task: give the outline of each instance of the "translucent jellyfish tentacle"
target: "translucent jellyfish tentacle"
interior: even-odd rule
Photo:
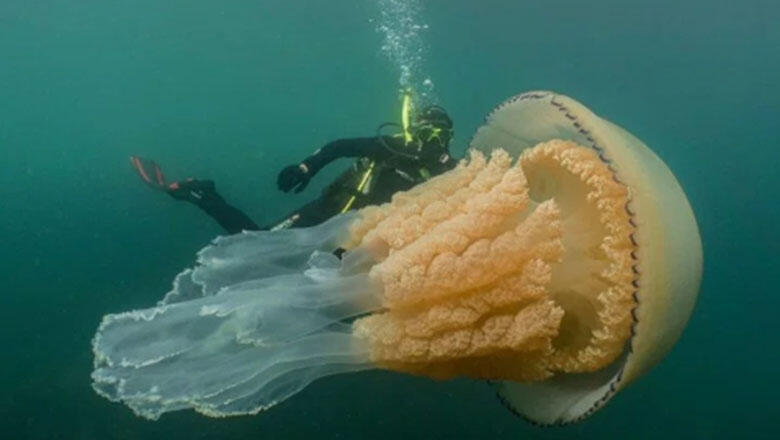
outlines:
[[[367,252],[340,260],[326,249],[332,250],[345,238],[354,215],[348,214],[317,227],[298,231],[292,244],[279,239],[280,232],[253,232],[222,239],[200,253],[198,269],[184,271],[175,281],[174,294],[154,308],[105,316],[94,339],[95,369],[92,375],[94,389],[109,399],[124,402],[140,415],[153,419],[165,412],[188,407],[213,416],[257,412],[289,397],[320,376],[371,368],[367,347],[363,341],[354,337],[349,326],[344,321],[382,308],[378,290],[366,273],[374,254]],[[263,272],[271,266],[287,262],[288,266],[277,276]],[[192,273],[200,270],[209,276],[193,281]],[[301,259],[302,248],[310,253],[305,261]],[[199,286],[204,290],[193,295]]]
[[[218,237],[212,244],[198,252],[198,265],[192,271],[190,278],[195,284],[202,285],[203,295],[214,295],[225,286],[248,280],[256,280],[278,275],[298,273],[306,269],[311,254],[316,251],[330,252],[337,248],[348,236],[348,227],[358,215],[351,212],[333,218],[322,224],[307,229],[267,231],[246,231],[240,234]]]

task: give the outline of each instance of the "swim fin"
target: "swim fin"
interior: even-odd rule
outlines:
[[[155,189],[167,192],[169,189],[166,183],[164,175],[158,165],[154,161],[136,156],[130,156],[131,163],[138,174],[142,179],[146,183]]]

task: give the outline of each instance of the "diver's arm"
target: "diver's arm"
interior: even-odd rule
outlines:
[[[307,186],[310,179],[320,170],[332,161],[342,158],[369,157],[375,159],[380,158],[389,153],[382,144],[382,139],[375,137],[361,138],[342,139],[331,142],[316,151],[298,164],[285,167],[278,176],[277,183],[280,190],[287,192],[294,189],[297,194]]]
[[[359,138],[341,139],[333,141],[327,144],[302,161],[300,164],[307,168],[307,172],[310,176],[314,176],[317,172],[331,162],[340,158],[375,157],[382,154],[384,149],[379,138],[375,137],[369,137],[367,138]]]

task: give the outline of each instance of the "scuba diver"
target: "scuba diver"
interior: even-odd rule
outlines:
[[[401,124],[387,123],[380,125],[375,136],[336,140],[325,145],[299,163],[287,166],[278,174],[277,185],[281,191],[299,193],[307,186],[313,176],[332,161],[342,158],[358,158],[351,166],[324,189],[320,197],[306,204],[280,220],[261,227],[242,211],[227,203],[217,192],[212,180],[189,179],[168,183],[159,167],[153,161],[133,156],[131,162],[140,177],[153,188],[167,193],[176,199],[192,203],[216,220],[227,233],[232,234],[247,230],[273,230],[317,225],[338,214],[366,206],[389,202],[394,193],[407,190],[432,177],[454,168],[458,162],[449,155],[449,144],[454,134],[452,120],[442,107],[433,105],[424,108],[411,120],[411,99],[408,93],[404,95]],[[401,133],[393,135],[383,134],[387,127],[400,126]]]

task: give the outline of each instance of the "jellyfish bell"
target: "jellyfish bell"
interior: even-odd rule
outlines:
[[[635,138],[567,98],[547,92],[535,92],[512,99],[493,112],[471,142],[471,156],[455,169],[395,197],[387,204],[341,215],[313,228],[283,231],[249,232],[219,239],[199,253],[197,266],[178,275],[172,291],[154,308],[105,316],[92,344],[95,355],[93,386],[103,396],[129,405],[138,415],[154,419],[166,412],[188,408],[213,416],[257,413],[291,396],[316,379],[333,374],[380,368],[437,378],[463,376],[500,382],[500,396],[509,408],[538,423],[564,423],[583,419],[660,359],[680,335],[695,300],[700,277],[701,249],[694,218],[683,192],[665,165]],[[346,250],[341,260],[331,252],[339,247]]]
[[[590,111],[580,103],[568,97],[545,91],[535,91],[516,96],[497,107],[472,139],[471,148],[485,152],[499,146],[516,156],[546,140],[557,139],[572,141],[597,153],[601,162],[607,165],[615,180],[630,191],[624,211],[630,216],[632,249],[630,266],[635,275],[633,280],[630,336],[622,353],[616,360],[602,369],[588,374],[559,374],[548,380],[535,383],[504,382],[499,392],[506,405],[533,421],[545,424],[573,422],[586,417],[601,407],[619,391],[646,372],[666,354],[680,337],[696,302],[702,273],[702,251],[700,235],[692,209],[678,181],[658,156],[633,135]]]

